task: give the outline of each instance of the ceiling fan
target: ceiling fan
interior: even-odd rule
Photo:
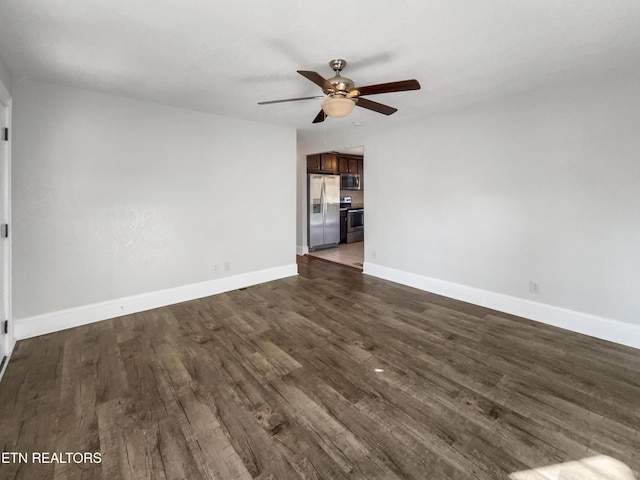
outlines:
[[[356,105],[385,115],[391,115],[398,109],[361,97],[369,95],[412,90],[417,90],[421,88],[419,82],[414,79],[357,87],[351,79],[341,76],[340,72],[347,64],[346,60],[340,59],[330,60],[329,65],[335,73],[334,77],[326,79],[318,73],[313,71],[299,70],[297,72],[322,88],[325,99],[322,104],[322,108],[312,123],[323,122],[327,116],[338,117],[348,116]],[[323,98],[323,95],[259,102],[259,105]]]

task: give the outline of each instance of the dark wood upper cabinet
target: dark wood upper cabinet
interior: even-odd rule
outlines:
[[[324,153],[320,154],[307,155],[307,173],[338,174],[363,174],[363,157],[359,155],[351,155],[332,153]]]
[[[338,165],[338,170],[339,174],[348,173],[348,158],[343,156],[339,156],[337,157]]]
[[[338,173],[343,174],[363,174],[363,156],[338,155],[337,159],[338,163]]]
[[[338,162],[336,154],[332,153],[325,153],[321,154],[307,155],[307,172],[313,173],[338,174]]]
[[[322,153],[321,156],[321,170],[324,172],[336,174],[338,170],[337,167],[337,155],[330,153]]]
[[[360,173],[358,169],[358,159],[354,158],[349,158],[348,164],[349,168],[349,173],[353,173],[355,174]]]
[[[312,155],[308,155],[307,158],[307,172],[312,173],[316,173],[320,171],[321,170],[320,165],[321,167],[320,159],[321,155],[319,154],[314,154]]]

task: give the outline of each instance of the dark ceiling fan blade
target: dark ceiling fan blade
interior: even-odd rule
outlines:
[[[314,119],[312,123],[318,123],[323,122],[326,118],[327,116],[323,110],[320,110],[320,111],[316,117]]]
[[[421,88],[419,82],[414,79],[406,80],[373,85],[357,87],[353,90],[357,90],[361,96],[368,95],[404,91],[413,90],[417,90]]]
[[[278,100],[268,101],[258,102],[258,105],[263,105],[270,104],[287,102],[305,100],[320,98],[322,98],[325,96],[309,96],[311,97],[306,97],[294,98]]]
[[[297,72],[314,83],[321,87],[324,91],[334,90],[334,86],[318,73],[313,71],[298,70]]]
[[[370,100],[365,98],[358,98],[356,105],[385,115],[390,115],[396,112],[397,110],[396,108],[392,107],[376,102]]]

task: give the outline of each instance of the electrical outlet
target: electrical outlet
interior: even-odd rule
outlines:
[[[375,260],[377,257],[377,253],[374,249],[371,253],[371,258]]]
[[[214,264],[213,267],[213,271],[214,273],[218,273],[220,268],[219,265],[220,264]]]
[[[540,286],[537,282],[531,281],[530,282],[530,292],[536,294],[540,294]]]
[[[229,271],[231,270],[231,263],[229,261],[225,261],[223,267],[224,271],[228,272]]]

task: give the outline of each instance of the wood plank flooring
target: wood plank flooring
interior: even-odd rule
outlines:
[[[0,387],[0,444],[3,452],[26,452],[29,462],[0,462],[0,479],[271,479],[506,479],[514,472],[601,455],[611,456],[627,465],[636,479],[640,468],[640,352],[635,350],[362,275],[356,270],[308,257],[299,257],[299,276],[18,342]],[[32,463],[32,452],[99,452],[102,463]]]

